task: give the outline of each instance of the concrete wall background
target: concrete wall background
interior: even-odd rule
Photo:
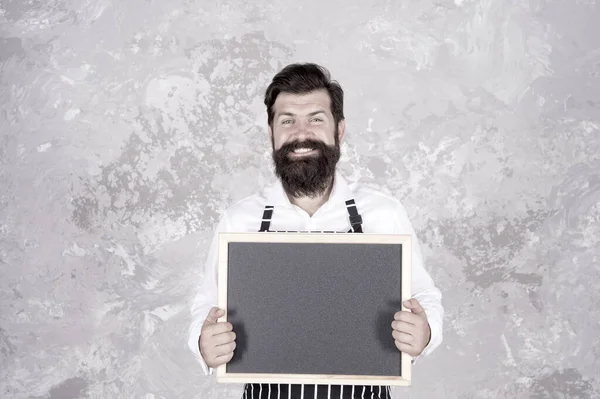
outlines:
[[[202,266],[219,210],[273,181],[262,96],[271,77],[288,62],[309,61],[325,64],[346,90],[347,139],[341,169],[350,180],[358,179],[392,193],[405,203],[422,243],[427,267],[443,292],[446,310],[445,341],[435,354],[415,367],[414,387],[395,390],[398,398],[585,398],[600,397],[600,293],[600,5],[595,0],[313,1],[222,1],[0,0],[0,396],[4,398],[237,398],[242,387],[218,386],[195,365],[186,347],[189,302],[202,277]]]

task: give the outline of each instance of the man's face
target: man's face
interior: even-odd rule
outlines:
[[[305,196],[313,197],[324,193],[330,184],[335,172],[335,168],[340,156],[340,141],[344,134],[346,122],[342,121],[336,126],[331,110],[329,94],[324,89],[307,94],[300,95],[285,93],[279,94],[274,105],[274,116],[272,125],[269,129],[273,147],[273,156],[276,174],[281,180],[286,192],[294,197]]]

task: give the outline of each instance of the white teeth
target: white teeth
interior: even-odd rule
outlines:
[[[312,148],[298,148],[294,150],[294,153],[305,153],[309,152],[313,150]]]

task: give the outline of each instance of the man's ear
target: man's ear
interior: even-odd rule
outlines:
[[[346,126],[345,120],[341,120],[338,124],[338,133],[340,144],[345,134]]]

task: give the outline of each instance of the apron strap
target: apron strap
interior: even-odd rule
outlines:
[[[351,230],[347,233],[363,233],[362,228],[362,218],[358,212],[354,198],[345,202],[349,216],[351,226]],[[264,208],[260,229],[259,232],[268,232],[270,227],[272,215],[274,210],[274,206],[268,205]]]
[[[264,210],[262,218],[261,226],[259,232],[266,232],[270,229],[271,219],[273,214],[274,206],[267,205]]]
[[[363,233],[362,228],[362,218],[359,214],[354,199],[350,199],[345,202],[346,204],[351,226],[351,231],[348,233]]]

